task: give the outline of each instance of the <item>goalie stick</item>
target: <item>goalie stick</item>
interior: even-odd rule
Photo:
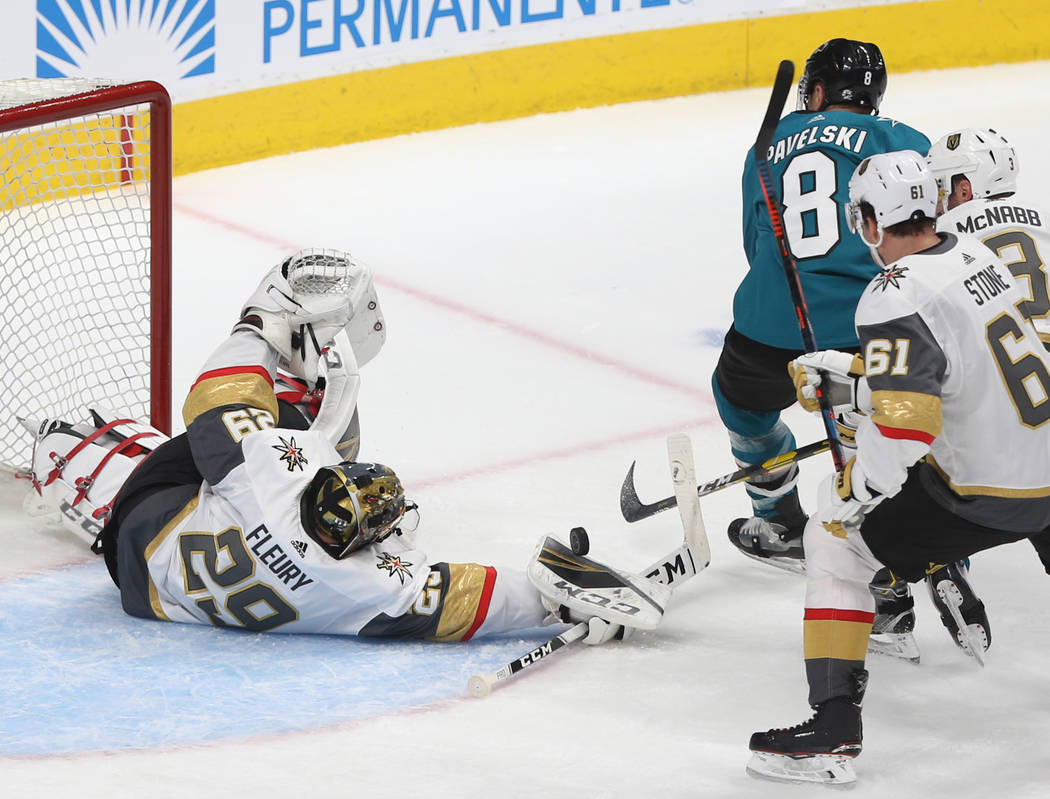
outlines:
[[[773,457],[759,464],[750,465],[696,486],[695,492],[697,497],[701,497],[785,465],[828,451],[830,443],[825,439]],[[632,462],[621,488],[620,499],[620,509],[625,520],[630,523],[636,522],[679,505],[678,487],[676,483],[676,494],[650,504],[643,503],[638,496],[634,482],[634,471],[636,463]]]
[[[468,682],[468,689],[473,696],[480,698],[488,695],[496,683],[507,680],[565,646],[583,638],[588,634],[589,626],[587,622],[580,622],[529,652],[487,675],[480,674],[472,676]]]
[[[676,586],[693,577],[710,564],[710,549],[697,494],[691,489],[695,482],[695,468],[691,442],[685,434],[675,434],[667,438],[668,458],[683,525],[683,544],[642,572],[646,578],[671,586]],[[588,622],[580,622],[520,657],[490,673],[473,675],[468,682],[468,690],[476,698],[487,696],[495,685],[511,678],[562,648],[586,636],[589,629]],[[586,535],[571,537],[574,551],[587,548]]]
[[[753,148],[753,152],[756,168],[794,306],[804,347],[808,354],[818,351],[797,265],[791,253],[781,212],[768,161],[768,152],[787,97],[793,83],[794,63],[789,60],[782,60],[779,66],[765,115]],[[825,375],[815,392],[821,411],[821,416],[827,435],[836,471],[841,471],[845,463],[834,414],[829,402],[827,392],[828,379]]]
[[[667,585],[678,583],[690,578],[709,565],[711,556],[709,544],[699,502],[699,494],[692,489],[696,485],[695,468],[691,441],[684,433],[670,435],[667,440],[668,459],[675,492],[674,499],[679,511],[684,533],[684,544],[666,558],[651,565],[643,574],[650,579],[654,579]]]

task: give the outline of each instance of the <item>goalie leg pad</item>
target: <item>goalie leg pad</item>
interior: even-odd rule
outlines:
[[[27,497],[26,506],[30,513],[59,512],[62,525],[79,538],[92,544],[108,518],[114,498],[136,466],[148,453],[142,446],[143,442],[166,437],[156,431],[125,426],[127,435],[119,437],[111,433],[119,426],[109,425],[93,430],[87,425],[72,425],[57,419],[34,423],[37,437],[34,447],[32,473],[34,492]]]
[[[538,545],[528,569],[528,577],[544,598],[554,604],[567,607],[573,615],[586,619],[596,616],[612,624],[641,629],[652,629],[658,626],[671,593],[669,586],[652,582],[640,576],[622,573],[590,559],[576,554],[565,544],[548,535]]]
[[[89,409],[94,427],[107,439],[98,441],[104,444],[123,441],[131,437],[135,438],[134,447],[129,447],[122,452],[129,457],[136,457],[153,451],[171,438],[147,423],[136,420],[104,406],[97,406]]]

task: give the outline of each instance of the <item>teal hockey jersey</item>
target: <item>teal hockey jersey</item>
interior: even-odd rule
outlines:
[[[797,264],[818,348],[823,349],[857,346],[853,315],[862,292],[878,270],[861,238],[848,230],[845,214],[849,181],[857,165],[869,155],[911,148],[926,156],[931,142],[915,129],[891,119],[843,111],[790,112],[777,124],[768,159],[790,246]],[[734,326],[743,335],[771,346],[803,350],[799,326],[752,154],[748,151],[742,181],[743,217],[743,244],[750,268],[734,295]]]

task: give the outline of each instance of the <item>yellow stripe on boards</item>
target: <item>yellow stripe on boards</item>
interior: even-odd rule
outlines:
[[[885,54],[891,76],[908,71],[1050,58],[1050,2],[1041,0],[933,0],[929,2],[897,3],[789,16],[776,16],[556,42],[345,74],[179,104],[174,108],[175,174],[180,174],[285,153],[442,128],[615,103],[770,85],[780,59],[791,58],[800,70],[806,57],[821,41],[840,36],[877,42]]]

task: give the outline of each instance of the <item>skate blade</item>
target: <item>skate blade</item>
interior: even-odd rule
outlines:
[[[61,514],[52,507],[44,502],[42,498],[31,487],[23,497],[23,510],[26,515],[32,518],[52,517],[55,521],[61,518]]]
[[[754,777],[779,782],[804,783],[817,783],[832,787],[853,788],[856,782],[856,775],[851,762],[852,758],[842,755],[813,755],[796,758],[784,755],[755,751],[752,755],[746,769],[747,773]]]
[[[937,583],[936,590],[942,601],[952,617],[958,630],[957,637],[964,651],[975,659],[980,666],[984,667],[984,645],[987,639],[983,634],[978,634],[979,625],[968,625],[964,620],[960,610],[963,600],[962,594],[953,581],[946,579]]]
[[[877,634],[873,633],[869,638],[867,650],[870,653],[893,657],[917,664],[920,662],[920,653],[913,633],[885,633]]]
[[[806,574],[805,561],[800,559],[771,557],[761,557],[740,549],[737,549],[744,555],[757,562],[796,574]]]

